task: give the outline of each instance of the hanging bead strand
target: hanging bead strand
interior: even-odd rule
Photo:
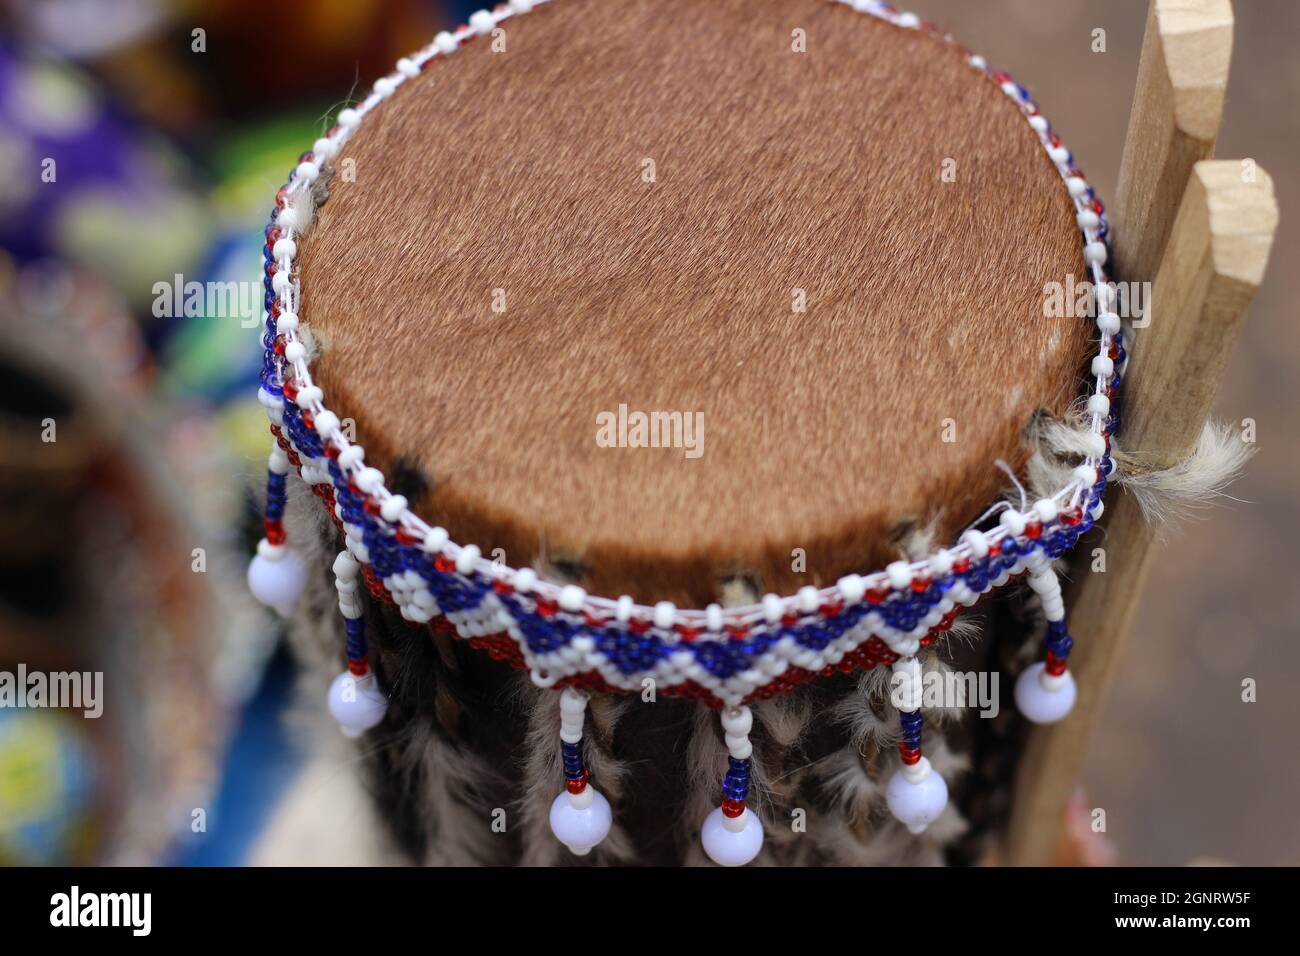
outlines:
[[[333,565],[340,611],[344,618],[347,637],[348,668],[337,676],[331,684],[328,695],[329,710],[345,736],[355,738],[381,723],[386,713],[388,704],[368,663],[364,613],[359,602],[358,591],[359,564],[348,550],[339,553]]]
[[[1064,604],[1059,580],[1049,560],[1040,554],[1031,559],[1028,582],[1040,599],[1047,622],[1046,636],[1044,640],[1045,660],[1030,665],[1017,680],[1014,693],[1017,707],[1026,718],[1035,723],[1048,724],[1061,720],[1072,710],[1077,692],[1075,681],[1068,669],[1068,659],[1073,643],[1066,626]]]
[[[259,543],[257,551],[249,566],[247,579],[250,590],[258,601],[274,609],[283,616],[291,615],[306,583],[306,568],[297,552],[289,548],[283,521],[287,498],[286,484],[289,462],[287,454],[276,445],[268,457],[267,500],[264,521],[265,536]]]
[[[942,814],[948,799],[946,782],[922,753],[921,742],[924,719],[921,710],[923,683],[921,662],[914,656],[901,659],[893,664],[895,679],[895,701],[900,712],[901,735],[899,746],[902,765],[890,778],[886,792],[886,800],[891,813],[914,834],[921,833]]]
[[[724,866],[739,866],[751,862],[760,852],[764,837],[762,824],[757,815],[746,807],[753,751],[749,736],[754,721],[749,707],[741,705],[724,709],[721,715],[725,741],[729,752],[729,768],[723,780],[723,798],[720,806],[712,811],[704,821],[701,837],[706,854],[715,862]]]
[[[549,818],[553,834],[576,855],[583,856],[607,837],[612,825],[612,811],[606,798],[590,784],[583,759],[583,732],[588,695],[567,687],[561,694],[561,747],[567,788],[555,798],[551,807]]]

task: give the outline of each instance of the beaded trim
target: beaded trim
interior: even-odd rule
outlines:
[[[1101,497],[1113,468],[1109,438],[1118,426],[1118,393],[1126,356],[1106,270],[1108,228],[1103,206],[1025,89],[929,23],[874,0],[833,0],[905,29],[922,31],[962,51],[973,68],[993,82],[1018,106],[1060,174],[1074,204],[1100,309],[1087,456],[1069,485],[1023,511],[1007,505],[996,528],[966,531],[955,545],[918,562],[898,562],[869,575],[848,575],[827,588],[806,587],[791,596],[768,595],[761,603],[737,608],[680,609],[665,601],[653,606],[589,595],[580,587],[546,582],[529,568],[516,569],[484,559],[478,546],[453,543],[444,529],[429,526],[385,486],[383,473],[364,464],[364,450],[349,441],[311,377],[300,319],[301,277],[295,272],[297,203],[314,203],[313,189],[322,172],[366,116],[424,68],[510,17],[554,0],[514,0],[491,11],[480,11],[455,32],[446,32],[377,81],[365,100],[340,113],[337,124],[304,155],[277,197],[265,249],[266,327],[260,397],[271,418],[277,441],[304,480],[327,505],[376,598],[398,605],[406,620],[437,626],[530,670],[536,684],[598,691],[638,691],[649,677],[666,692],[698,697],[713,706],[736,705],[788,689],[822,671],[889,664],[912,655],[947,627],[960,609],[1037,563],[1066,553],[1101,513]],[[283,532],[277,516],[267,535]]]

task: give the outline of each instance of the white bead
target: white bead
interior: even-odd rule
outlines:
[[[1107,249],[1105,244],[1099,241],[1095,241],[1087,244],[1084,251],[1085,259],[1088,263],[1099,265],[1103,264],[1107,258]]]
[[[846,603],[850,605],[859,603],[865,595],[865,584],[861,576],[853,574],[842,578],[837,582],[837,586]]]
[[[999,523],[1013,536],[1018,536],[1024,533],[1026,522],[1024,516],[1012,508],[1003,511],[999,519]]]
[[[1072,471],[1073,480],[1085,487],[1090,487],[1096,483],[1097,479],[1097,471],[1095,466],[1079,465]]]
[[[337,154],[337,145],[335,141],[327,137],[320,137],[314,143],[312,149],[313,156],[322,163],[327,162]]]
[[[757,857],[762,847],[763,839],[763,827],[756,814],[747,808],[733,823],[740,829],[734,829],[728,825],[730,821],[718,806],[707,816],[703,825],[701,835],[704,850],[711,860],[720,865],[729,867],[745,865]]]
[[[426,553],[438,555],[449,540],[449,533],[443,527],[432,527],[425,535],[419,547]]]
[[[1112,335],[1120,331],[1121,323],[1119,316],[1113,312],[1103,312],[1097,316],[1096,322],[1097,326],[1101,332]]]
[[[392,495],[382,503],[380,507],[380,514],[383,520],[389,523],[395,523],[404,512],[408,505],[408,501],[404,496],[398,495]]]
[[[1070,157],[1069,151],[1063,146],[1048,149],[1050,159],[1059,166],[1068,162]]]
[[[538,577],[537,573],[531,568],[521,568],[515,576],[514,586],[517,593],[526,594],[532,592],[537,583]],[[436,532],[443,529],[435,529]]]
[[[316,430],[321,437],[325,437],[331,434],[339,428],[341,423],[337,416],[332,412],[325,410],[316,415],[314,423]]]
[[[354,582],[359,572],[359,564],[349,552],[345,550],[339,552],[333,564],[332,571],[340,581]]]
[[[510,8],[515,12],[521,14],[530,12],[533,9],[535,0],[510,0]]]
[[[1086,193],[1088,186],[1086,182],[1080,177],[1071,176],[1065,180],[1066,186],[1069,193],[1073,198],[1078,198]]]
[[[1108,379],[1113,376],[1114,370],[1114,364],[1112,359],[1107,356],[1099,355],[1092,359],[1091,370],[1094,377],[1103,377]]]
[[[1026,669],[1016,681],[1014,696],[1018,710],[1030,721],[1037,724],[1048,724],[1056,722],[1065,717],[1073,707],[1076,696],[1076,686],[1072,675],[1068,670],[1055,680],[1045,672],[1045,662],[1036,662]]]
[[[469,23],[470,27],[480,34],[489,32],[495,27],[495,19],[490,11],[484,10],[479,10],[472,14],[469,19]]]
[[[1105,455],[1106,449],[1106,442],[1102,435],[1094,432],[1085,436],[1084,439],[1086,446],[1085,450],[1088,457],[1099,459]]]
[[[287,238],[280,238],[274,244],[272,250],[273,258],[278,260],[286,258],[292,258],[296,253],[296,244],[293,239]]]
[[[1043,116],[1037,114],[1029,118],[1029,123],[1036,132],[1045,133],[1049,126],[1047,119]]]
[[[621,595],[616,602],[615,615],[616,620],[621,623],[627,623],[631,619],[635,605],[635,603],[629,595]]]
[[[948,796],[947,786],[941,775],[929,769],[928,758],[922,757],[918,763],[923,774],[912,771],[920,780],[909,779],[909,768],[901,768],[892,775],[887,786],[886,796],[887,804],[892,814],[914,834],[922,832],[941,815],[947,804]]]
[[[1104,512],[1104,502],[1099,499],[1093,507],[1092,506],[1091,514],[1094,521],[1099,520]]]
[[[724,625],[724,618],[721,606],[716,603],[710,603],[706,609],[706,628],[712,632],[718,632],[722,630]]]
[[[780,621],[782,617],[782,605],[780,599],[777,595],[769,593],[762,598],[762,604],[765,620],[770,624],[774,624]]]
[[[418,75],[420,71],[420,67],[411,58],[403,57],[397,61],[396,66],[397,71],[407,78],[412,78]]]
[[[581,717],[585,712],[588,700],[587,696],[573,688],[567,688],[560,694],[560,704],[562,716],[576,716]]]
[[[320,167],[312,161],[304,161],[298,165],[295,171],[296,177],[308,183],[313,182],[319,175],[320,171]]]
[[[1116,300],[1116,292],[1114,284],[1107,281],[1096,285],[1095,290],[1095,295],[1096,301],[1099,311],[1112,311]]]
[[[721,720],[724,731],[727,735],[742,736],[748,735],[752,731],[753,719],[752,713],[749,706],[728,707],[722,711]]]
[[[306,567],[296,551],[286,548],[281,551],[278,559],[270,559],[260,551],[251,561],[248,569],[247,578],[250,591],[259,602],[275,609],[284,616],[290,616],[306,585]]]
[[[395,91],[397,84],[393,77],[385,76],[375,81],[373,88],[375,93],[383,97],[387,97]]]
[[[581,611],[586,597],[586,591],[579,586],[570,584],[563,587],[559,594],[558,603],[563,610],[576,613]]]
[[[988,553],[988,544],[984,535],[975,529],[971,529],[964,532],[961,536],[961,540],[967,545],[971,552],[973,558],[979,560],[985,557]]]
[[[303,410],[307,410],[311,408],[313,404],[320,401],[323,397],[323,392],[318,386],[312,385],[301,388],[296,399],[296,404]]]
[[[752,744],[747,736],[726,734],[724,740],[730,756],[738,760],[747,760],[752,756],[753,750]],[[809,668],[815,670],[819,668]]]
[[[809,614],[817,612],[820,606],[820,599],[818,591],[816,587],[810,585],[800,588],[797,594],[800,610]]]
[[[930,559],[930,564],[932,575],[940,578],[945,577],[951,572],[954,562],[952,555],[948,550],[942,550],[935,553]]]
[[[1104,417],[1108,415],[1110,410],[1110,400],[1106,395],[1099,393],[1095,393],[1089,398],[1088,402],[1087,409],[1090,414],[1098,415]]]
[[[367,467],[360,470],[355,477],[355,482],[360,490],[366,494],[374,494],[383,483],[383,475],[377,468]]]
[[[1058,513],[1058,508],[1054,500],[1050,499],[1041,499],[1033,505],[1035,514],[1040,522],[1046,523],[1050,522],[1056,518]]]
[[[360,123],[361,117],[360,113],[354,108],[348,108],[341,111],[336,119],[339,126],[350,129],[355,127]]]
[[[434,39],[434,45],[439,52],[445,55],[451,53],[457,48],[458,44],[454,36],[448,32],[444,31],[437,34]]]
[[[476,564],[481,554],[480,549],[474,545],[467,545],[462,548],[455,562],[456,570],[461,574],[467,576],[473,573]]]
[[[653,621],[656,628],[667,630],[672,628],[676,610],[675,606],[672,602],[662,601],[655,604],[653,615]]]
[[[972,66],[980,70],[987,68],[987,60],[982,56],[977,54],[971,56],[969,61]]]
[[[900,590],[909,586],[912,580],[912,571],[909,564],[904,561],[897,561],[888,565],[885,569],[893,589]]]
[[[328,695],[328,706],[331,714],[338,723],[345,736],[354,738],[378,725],[383,719],[389,703],[378,687],[376,679],[372,673],[359,677],[345,670],[335,678],[330,687]]]
[[[276,321],[277,331],[282,333],[293,332],[297,331],[300,325],[299,318],[295,312],[283,312]]]
[[[283,293],[291,284],[288,270],[281,269],[274,274],[272,281],[273,290],[277,293]]]
[[[585,855],[608,836],[612,825],[612,813],[607,799],[588,784],[578,801],[566,791],[559,794],[552,803],[549,818],[552,831],[558,840],[565,845],[576,855]]]
[[[897,21],[899,26],[910,29],[916,28],[919,24],[919,18],[915,13],[905,12],[900,14]]]
[[[1084,210],[1077,215],[1077,223],[1080,229],[1085,232],[1091,232],[1100,227],[1100,218],[1097,213],[1091,210]]]

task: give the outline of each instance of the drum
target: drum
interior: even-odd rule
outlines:
[[[882,863],[978,860],[1002,824],[1021,720],[1064,720],[1076,695],[1057,565],[1101,513],[1126,350],[1107,270],[1109,232],[1103,205],[1027,89],[930,23],[875,1],[514,0],[436,37],[339,114],[280,189],[267,232],[262,400],[272,424],[266,533],[249,573],[255,595],[293,617],[295,641],[345,733],[355,737],[380,817],[409,858],[428,863]],[[1053,311],[1064,290],[1083,291],[1084,310]]]

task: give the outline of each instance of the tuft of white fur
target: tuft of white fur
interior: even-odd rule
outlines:
[[[1163,524],[1185,517],[1197,509],[1212,504],[1239,475],[1255,448],[1243,441],[1232,425],[1227,423],[1206,421],[1193,455],[1169,468],[1154,470],[1145,467],[1140,453],[1128,453],[1116,445],[1114,456],[1117,466],[1116,479],[1137,501],[1149,524]]]

